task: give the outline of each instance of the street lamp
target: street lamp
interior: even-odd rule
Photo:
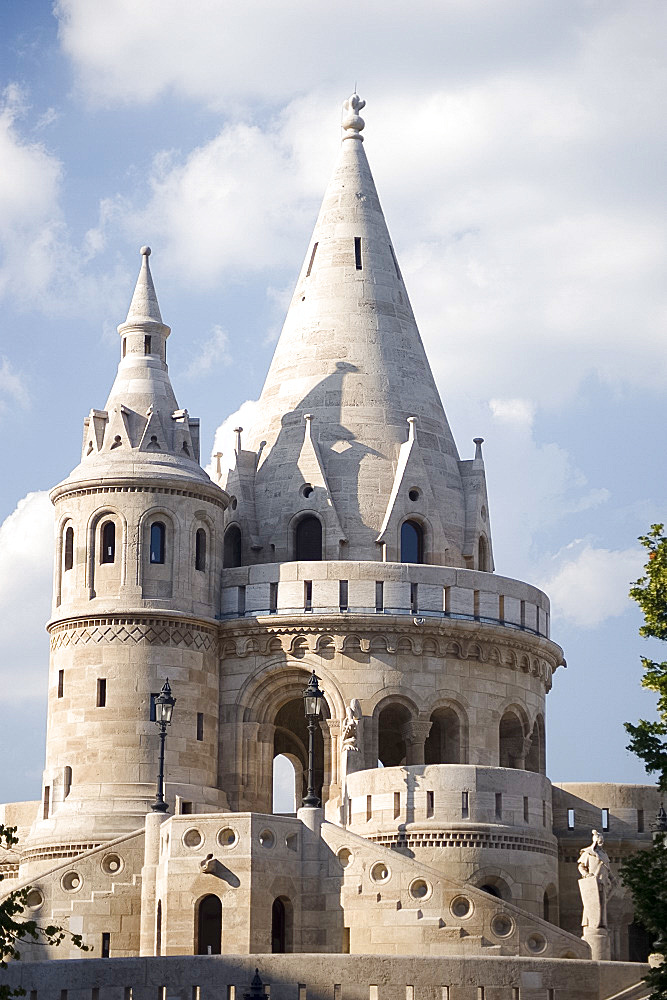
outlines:
[[[166,734],[167,727],[171,722],[174,707],[176,700],[173,695],[167,678],[155,702],[155,721],[159,728],[160,741],[159,762],[159,769],[157,783],[156,798],[150,809],[154,811],[164,813],[168,811],[168,805],[164,798],[164,761]]]
[[[315,795],[314,784],[314,769],[313,764],[314,736],[321,709],[324,693],[319,687],[317,677],[314,668],[308,683],[303,693],[304,707],[307,723],[309,736],[308,749],[308,787],[307,794],[303,799],[303,805],[309,807],[320,807],[320,799]]]

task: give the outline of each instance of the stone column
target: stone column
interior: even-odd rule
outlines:
[[[150,811],[145,817],[145,831],[144,862],[141,874],[141,908],[140,931],[140,955],[154,956],[155,944],[156,894],[156,874],[159,861],[161,826],[164,821],[169,818],[166,814]],[[161,930],[164,942],[164,926]]]
[[[429,734],[432,724],[430,720],[412,720],[401,727],[401,735],[405,742],[406,746],[406,765],[423,765],[425,760],[425,742]]]
[[[324,755],[325,767],[325,777],[327,772],[327,765],[329,766],[330,786],[330,798],[340,794],[341,783],[340,736],[340,721],[335,719],[327,719],[322,722],[321,726],[323,733],[325,751]]]

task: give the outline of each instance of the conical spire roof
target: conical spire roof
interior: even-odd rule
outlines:
[[[256,479],[257,517],[270,535],[285,508],[298,509],[294,473],[304,438],[304,415],[312,414],[312,434],[317,441],[332,500],[348,542],[347,558],[379,559],[378,538],[391,492],[401,445],[407,440],[408,417],[418,417],[417,439],[434,494],[438,495],[447,542],[460,549],[463,539],[464,508],[458,455],[415,321],[363,145],[361,110],[365,103],[355,94],[345,102],[341,151],[325,196],[259,403],[258,415],[243,445],[261,453]]]
[[[166,361],[166,342],[171,330],[163,322],[148,260],[151,251],[149,247],[141,247],[141,267],[125,322],[118,327],[121,343],[121,361],[104,410],[93,410],[86,420],[82,461],[68,478],[68,482],[84,480],[94,477],[101,479],[164,476],[201,482],[211,482],[199,463],[199,421],[190,419],[186,410],[179,409],[169,376]]]

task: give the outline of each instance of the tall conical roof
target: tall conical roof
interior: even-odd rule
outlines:
[[[400,451],[408,436],[408,417],[418,417],[416,438],[446,538],[445,545],[460,551],[463,543],[464,505],[459,458],[415,321],[363,146],[361,110],[365,103],[356,94],[345,102],[341,151],[323,202],[259,403],[258,414],[243,447],[261,452],[256,478],[257,522],[264,527],[263,545],[268,543],[287,509],[293,515],[299,508],[297,469],[305,435],[304,415],[312,415],[312,436],[317,445],[332,503],[349,546],[345,556],[355,559],[379,559],[378,537],[386,518]]]
[[[104,410],[93,410],[85,422],[82,461],[68,478],[68,482],[86,480],[93,477],[101,479],[166,476],[175,478],[211,482],[199,463],[199,421],[190,419],[186,410],[179,409],[169,376],[166,361],[166,342],[171,329],[163,323],[148,260],[151,251],[149,247],[141,247],[142,263],[126,319],[117,329],[121,338],[121,361]]]

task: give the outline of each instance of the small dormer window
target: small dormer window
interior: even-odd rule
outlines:
[[[161,522],[155,522],[151,525],[150,538],[150,563],[155,564],[164,564],[165,560],[165,538],[166,534],[165,525]]]
[[[144,337],[144,355],[148,355],[152,353],[152,338],[149,334]]]

